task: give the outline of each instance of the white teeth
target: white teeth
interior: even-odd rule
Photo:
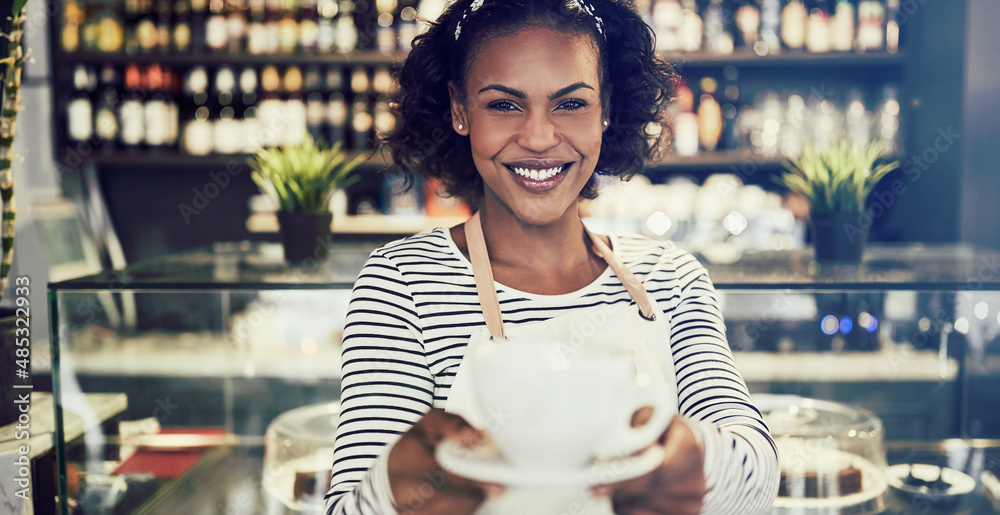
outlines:
[[[518,175],[535,180],[546,180],[556,175],[563,170],[563,166],[560,166],[542,170],[519,167],[511,167]]]

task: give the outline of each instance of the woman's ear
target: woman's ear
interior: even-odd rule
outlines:
[[[453,129],[460,135],[465,136],[469,136],[469,127],[465,102],[465,95],[461,93],[452,81],[448,81],[448,86],[451,108],[451,114]]]

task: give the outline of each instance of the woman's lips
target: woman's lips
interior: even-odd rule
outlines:
[[[524,188],[537,193],[544,192],[553,189],[561,183],[572,163],[565,163],[557,164],[553,163],[535,162],[529,163],[519,162],[505,165],[514,177],[516,182]]]

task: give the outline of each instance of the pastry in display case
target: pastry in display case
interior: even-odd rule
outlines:
[[[859,407],[789,395],[774,395],[766,394],[753,397],[771,431],[778,450],[781,474],[778,496],[772,514],[877,514],[885,509],[887,485],[885,474],[886,454],[882,421],[872,413]]]
[[[330,402],[296,408],[279,415],[268,427],[266,432],[262,482],[267,495],[268,515],[292,513],[322,513],[323,498],[328,490],[332,470],[334,443],[339,418],[340,402]]]

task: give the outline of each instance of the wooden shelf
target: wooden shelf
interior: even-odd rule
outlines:
[[[356,215],[354,216],[334,217],[331,226],[334,234],[348,234],[357,235],[361,234],[380,235],[410,235],[429,229],[439,227],[450,227],[465,222],[468,217],[437,217],[423,216]],[[249,231],[255,233],[276,233],[278,229],[278,223],[276,215],[272,212],[254,212],[246,221],[246,226]]]
[[[146,64],[155,63],[166,65],[234,65],[238,64],[249,65],[307,65],[311,64],[382,65],[401,62],[408,54],[399,52],[388,54],[372,51],[359,51],[348,53],[304,54],[300,53],[288,54],[256,54],[217,52],[195,53],[139,53],[135,54],[90,52],[81,51],[69,53],[58,50],[53,55],[53,61],[90,64],[105,64],[122,65],[130,63]]]
[[[680,156],[673,154],[667,155],[661,162],[649,164],[649,171],[656,172],[679,170],[698,172],[711,172],[715,171],[736,173],[741,172],[746,173],[747,169],[754,169],[762,167],[771,168],[779,167],[785,161],[782,156],[767,157],[755,154],[749,151],[739,150],[731,151],[701,152],[694,156]]]
[[[378,65],[400,63],[407,57],[406,52],[381,53],[374,51],[357,51],[349,53],[325,53],[257,54],[218,52],[186,53],[140,53],[132,54],[77,51],[71,53],[55,50],[53,57],[54,61],[93,64],[157,63],[167,65],[273,64],[277,65],[342,64]],[[831,67],[864,66],[876,67],[885,66],[901,66],[906,62],[904,53],[874,52],[865,53],[843,52],[811,53],[803,51],[787,51],[777,54],[759,56],[748,50],[740,49],[731,54],[693,53],[661,53],[662,58],[680,68],[710,68],[730,65],[746,67],[795,67],[810,66]]]
[[[242,166],[254,155],[250,154],[211,154],[204,156],[191,155],[167,148],[161,149],[119,149],[112,151],[103,151],[98,149],[92,154],[82,159],[98,165],[107,165],[130,166],[135,167],[137,171],[151,165],[172,166],[180,168],[192,167],[199,169],[206,166],[217,167],[225,167],[231,163],[235,163]],[[351,158],[358,155],[368,156],[364,164],[374,166],[388,166],[391,162],[380,151],[372,155],[371,151],[348,153]],[[71,167],[78,166],[78,162],[71,163],[67,157],[63,156],[61,162]]]

